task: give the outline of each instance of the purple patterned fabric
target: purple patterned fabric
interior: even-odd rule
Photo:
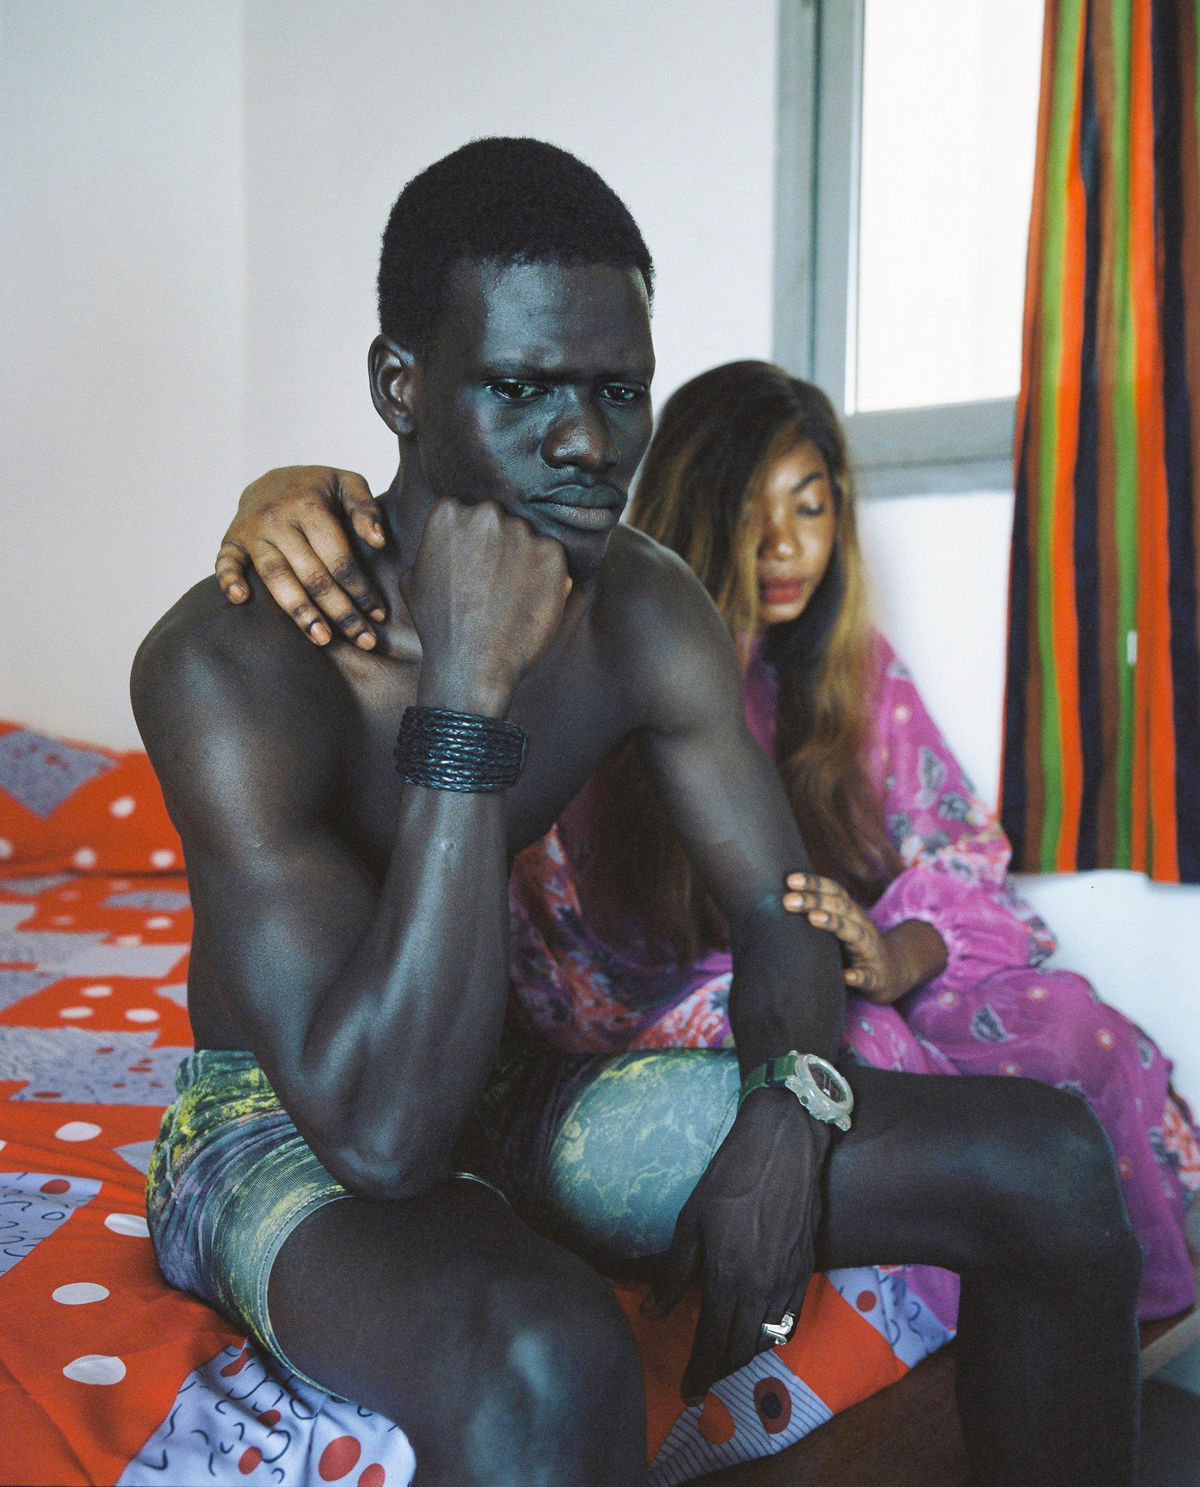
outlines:
[[[1056,946],[1048,928],[1008,885],[1009,844],[993,813],[976,794],[926,710],[911,678],[882,637],[876,637],[875,734],[868,765],[904,868],[869,912],[882,932],[908,919],[923,919],[937,929],[948,947],[946,970],[896,1007],[877,1007],[856,996],[848,997],[844,1044],[875,1067],[932,1073],[1022,1074],[1074,1091],[1087,1100],[1113,1143],[1128,1209],[1142,1244],[1146,1264],[1138,1311],[1143,1320],[1173,1314],[1193,1300],[1193,1276],[1183,1236],[1184,1209],[1200,1186],[1200,1147],[1186,1111],[1168,1095],[1169,1061],[1137,1027],[1098,999],[1084,978],[1065,970],[1041,968]],[[727,1012],[732,963],[727,952],[711,952],[684,969],[634,949],[609,946],[588,927],[580,902],[581,875],[572,863],[572,843],[582,839],[589,807],[585,790],[549,833],[517,858],[510,887],[514,999],[520,1016],[561,1049],[584,1052],[680,1046],[729,1047],[732,1041]],[[764,750],[774,755],[775,680],[754,649],[746,671],[747,722]]]
[[[1073,1091],[1087,1100],[1113,1144],[1126,1205],[1142,1245],[1145,1267],[1138,1307],[1141,1320],[1168,1316],[1192,1304],[1195,1283],[1183,1233],[1185,1211],[1200,1184],[1195,1133],[1184,1112],[1167,1094],[1171,1064],[1149,1037],[1119,1012],[1103,1003],[1085,978],[1069,970],[1042,966],[1057,946],[1043,922],[1010,888],[1006,876],[1012,849],[996,819],[976,794],[927,711],[908,672],[880,636],[880,676],[872,766],[891,835],[907,866],[869,912],[881,931],[908,919],[922,919],[937,928],[948,948],[944,973],[900,1002],[900,1009],[912,1033],[938,1047],[961,1073],[1021,1075]]]

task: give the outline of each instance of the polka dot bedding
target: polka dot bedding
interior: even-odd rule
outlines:
[[[12,723],[0,722],[0,870],[137,873],[180,873],[183,853],[146,754],[139,751],[120,753],[93,745],[60,740]]]
[[[179,850],[145,755],[113,755],[0,724],[0,1034],[0,1418],[5,1422],[0,1484],[258,1483],[406,1487],[416,1467],[409,1442],[393,1422],[319,1392],[258,1353],[228,1319],[167,1285],[157,1270],[144,1214],[144,1172],[176,1068],[191,1046],[185,988],[192,919]],[[645,1289],[621,1284],[616,1292],[638,1340],[646,1375],[650,1484],[668,1487],[724,1465],[774,1453],[905,1372],[949,1337],[948,1325],[907,1286],[904,1273],[871,1268],[814,1277],[794,1339],[718,1384],[701,1405],[684,1410],[678,1392],[699,1303],[693,1296],[662,1321],[649,1323],[637,1311]]]

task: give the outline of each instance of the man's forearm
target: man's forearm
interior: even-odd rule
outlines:
[[[410,1195],[436,1179],[455,1134],[473,1104],[494,1059],[505,1010],[508,980],[507,848],[502,795],[453,793],[406,786],[391,864],[354,949],[324,993],[304,1036],[303,1061],[308,1079],[329,1098],[341,1164],[357,1189],[390,1196]]]
[[[845,1010],[845,992],[839,951],[833,938],[783,910],[776,894],[751,913],[734,937],[734,972],[728,1011],[743,1076],[767,1060],[794,1049],[833,1058],[841,1042]]]

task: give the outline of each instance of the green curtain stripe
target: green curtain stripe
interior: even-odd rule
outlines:
[[[1013,543],[1003,771],[1003,811],[1021,871],[1056,871],[1065,846],[1064,823],[1080,808],[1077,865],[1142,870],[1165,881],[1200,881],[1200,639],[1194,544],[1200,533],[1200,305],[1200,172],[1195,156],[1200,127],[1200,0],[1047,0],[1036,186],[1038,209],[1033,222],[1021,391],[1027,426],[1021,430]],[[1079,195],[1081,162],[1088,192],[1085,242],[1072,205]],[[1081,778],[1074,784],[1073,729],[1077,720],[1084,731]],[[1078,123],[1083,79],[1093,88],[1081,138]],[[1057,552],[1056,533],[1073,524],[1071,551]],[[1079,720],[1066,711],[1073,681],[1079,680]],[[1165,477],[1166,547],[1164,568],[1161,480]],[[1082,440],[1072,468],[1070,454],[1076,427]],[[1076,345],[1080,313],[1085,316],[1083,347]]]
[[[1053,586],[1052,535],[1057,483],[1064,347],[1062,298],[1070,163],[1072,155],[1079,47],[1082,43],[1084,0],[1062,0],[1054,45],[1052,105],[1047,154],[1043,248],[1041,385],[1039,390],[1041,423],[1039,457],[1036,543],[1037,561],[1037,635],[1042,687],[1040,735],[1044,788],[1044,808],[1039,856],[1042,870],[1053,870],[1062,817],[1063,797],[1061,734],[1061,701],[1053,641]]]
[[[1138,482],[1135,388],[1135,322],[1131,288],[1131,242],[1129,213],[1132,25],[1131,0],[1112,0],[1113,130],[1108,162],[1114,203],[1113,284],[1116,355],[1112,385],[1114,465],[1114,530],[1118,575],[1116,654],[1112,659],[1117,674],[1118,732],[1116,761],[1114,868],[1131,867],[1134,715],[1134,672],[1129,662],[1128,637],[1137,622],[1138,550],[1137,521]]]

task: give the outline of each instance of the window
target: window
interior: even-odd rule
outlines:
[[[844,414],[865,494],[1005,487],[1011,480],[1013,412],[1018,387],[1026,244],[1034,161],[1043,10],[1041,0],[781,0],[775,310],[777,361],[824,386]]]

